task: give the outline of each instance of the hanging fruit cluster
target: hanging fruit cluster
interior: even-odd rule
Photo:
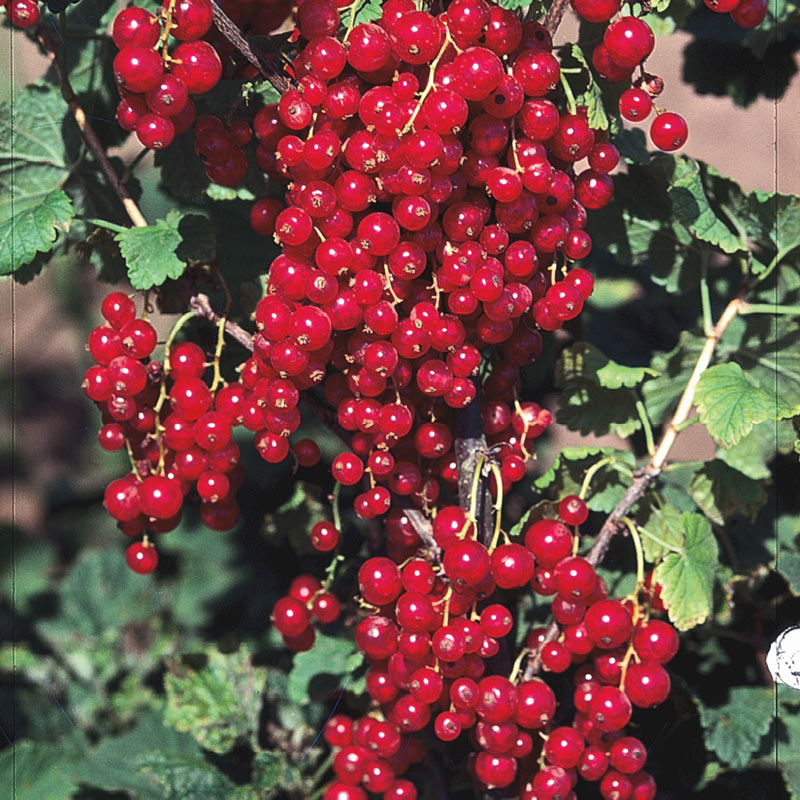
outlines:
[[[343,441],[330,466],[337,487],[358,487],[352,507],[359,518],[382,520],[384,554],[367,559],[358,572],[358,604],[365,613],[354,625],[354,641],[366,658],[370,711],[357,719],[334,715],[325,728],[336,776],[324,800],[365,800],[368,791],[390,800],[418,797],[404,772],[426,754],[417,732],[427,728],[443,743],[468,733],[474,753],[468,764],[477,784],[488,789],[512,787],[523,800],[574,800],[579,779],[596,782],[604,800],[652,800],[656,790],[642,742],[624,732],[635,708],[659,705],[670,691],[665,665],[679,648],[676,631],[658,618],[658,597],[643,580],[640,548],[637,588],[629,598],[612,599],[591,558],[579,556],[579,528],[589,515],[582,495],[563,498],[556,517],[537,520],[514,542],[501,529],[503,495],[526,476],[535,441],[553,420],[549,411],[520,397],[520,369],[540,357],[547,333],[576,318],[593,291],[593,275],[576,263],[592,252],[586,216],[611,202],[620,152],[573,97],[547,27],[485,0],[454,0],[437,16],[411,0],[385,0],[379,18],[356,24],[359,3],[340,9],[332,0],[305,0],[296,8],[289,89],[246,119],[196,115],[191,96],[209,92],[224,74],[254,77],[212,27],[215,11],[210,0],[168,0],[157,15],[132,5],[113,22],[119,123],[150,149],[163,149],[193,127],[195,149],[211,182],[235,187],[254,164],[286,192],[254,201],[249,215],[253,230],[280,245],[255,311],[250,355],[229,384],[219,371],[226,319],[219,320],[218,346],[211,356],[191,341],[175,341],[186,314],[166,341],[162,360],[153,360],[157,335],[127,296],[115,292],[103,301],[105,324],[92,331],[84,390],[102,411],[101,447],[128,451],[132,471],[106,488],[105,505],[125,535],[143,538],[128,546],[127,562],[137,573],[153,572],[159,560],[150,536],[176,527],[187,496],[199,499],[201,519],[213,530],[229,530],[239,517],[236,494],[244,479],[233,429],[247,429],[264,461],[310,467],[321,461],[320,448],[310,439],[292,440],[301,425],[300,402],[310,404]],[[601,78],[630,84],[618,100],[621,117],[634,123],[649,119],[663,82],[643,69],[656,41],[645,19],[621,13],[619,0],[571,0],[575,12],[590,22],[608,24],[590,59]],[[339,620],[344,605],[332,590],[337,555],[325,580],[300,574],[274,607],[272,621],[289,648],[298,652],[313,648],[317,628]],[[501,668],[515,624],[513,594],[528,591],[550,600],[554,626],[531,631],[513,667]],[[291,11],[287,4],[227,3],[223,7],[233,21],[261,34],[278,28]],[[649,132],[654,145],[670,152],[684,145],[689,130],[680,115],[657,108]],[[336,553],[344,533],[336,515],[308,531],[316,550]],[[537,671],[555,674],[573,670],[574,692],[560,711],[554,689]],[[479,421],[472,454],[460,452],[455,433],[468,414]],[[742,0],[742,11],[723,7],[742,25],[755,21],[762,6]]]

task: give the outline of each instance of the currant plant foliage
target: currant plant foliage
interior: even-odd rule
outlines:
[[[800,702],[786,686],[770,687],[764,653],[800,609],[800,329],[800,197],[744,189],[691,155],[692,125],[674,88],[648,70],[649,55],[675,30],[689,34],[682,75],[701,94],[725,94],[741,105],[784,94],[793,75],[800,11],[792,0],[666,0],[644,5],[612,0],[385,2],[168,0],[124,6],[108,0],[3,0],[8,25],[49,60],[41,79],[17,90],[0,111],[0,272],[49,293],[87,347],[67,367],[63,417],[85,409],[64,480],[50,480],[46,530],[21,523],[5,542],[16,569],[2,580],[4,619],[14,615],[14,639],[0,648],[3,687],[1,775],[18,797],[370,798],[647,799],[799,796]],[[572,18],[575,42],[561,32],[562,14]]]

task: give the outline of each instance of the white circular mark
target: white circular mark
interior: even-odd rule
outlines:
[[[766,661],[774,680],[796,690],[800,690],[800,626],[792,626],[779,635],[770,647]]]

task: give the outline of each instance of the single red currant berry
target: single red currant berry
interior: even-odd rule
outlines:
[[[651,619],[638,627],[634,633],[633,644],[637,654],[642,661],[654,661],[661,664],[665,664],[673,658],[679,649],[679,640],[677,632],[673,626],[664,621]]]
[[[624,687],[631,702],[638,707],[647,708],[659,705],[665,701],[669,694],[671,682],[669,676],[664,667],[655,662],[644,661],[636,664],[630,664],[626,673]]]
[[[300,636],[310,623],[310,614],[305,604],[292,597],[283,597],[276,602],[272,614],[272,620],[277,630],[284,636]]]
[[[126,562],[129,568],[134,572],[138,574],[150,574],[156,569],[158,562],[158,556],[155,547],[148,542],[133,542],[126,550]]]
[[[616,600],[605,599],[592,604],[586,612],[585,621],[588,633],[597,646],[603,649],[613,649],[627,643],[630,638],[633,626],[631,617],[623,604]]]
[[[588,509],[584,500],[576,495],[568,495],[559,502],[558,511],[559,515],[564,522],[569,525],[580,525],[584,523],[588,516]]]
[[[603,686],[598,688],[589,705],[589,716],[591,720],[600,731],[607,732],[612,732],[620,730],[626,725],[630,719],[632,711],[631,701],[626,693],[614,686]]]
[[[640,122],[644,120],[648,117],[652,110],[653,105],[651,96],[644,89],[633,87],[623,92],[619,100],[619,108],[621,116],[628,121],[636,122]]]
[[[654,145],[663,151],[670,152],[680,149],[685,143],[688,137],[688,127],[686,121],[681,115],[671,112],[664,112],[657,115],[651,124],[650,131],[650,137]]]
[[[576,766],[585,747],[585,742],[583,738],[573,727],[558,727],[551,731],[544,744],[543,751],[546,758],[553,765],[568,769]]]

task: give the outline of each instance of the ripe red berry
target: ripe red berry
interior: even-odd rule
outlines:
[[[126,550],[126,562],[129,568],[134,572],[142,575],[151,573],[156,569],[158,562],[158,556],[155,548],[151,543],[137,542],[133,542]]]
[[[663,151],[670,152],[680,149],[685,143],[688,137],[688,126],[683,117],[673,112],[664,112],[659,114],[653,119],[650,129],[650,137],[654,145]]]

